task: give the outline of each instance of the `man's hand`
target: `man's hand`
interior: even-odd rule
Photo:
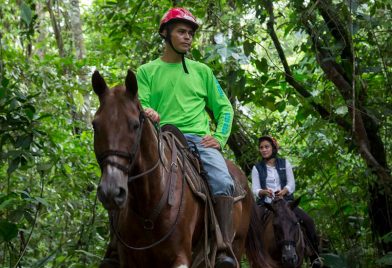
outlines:
[[[206,148],[214,148],[219,150],[221,147],[219,143],[214,137],[207,135],[202,139],[201,144],[202,145]]]
[[[154,122],[159,123],[160,119],[160,116],[159,115],[154,109],[150,108],[146,108],[144,111],[147,117],[149,118]]]

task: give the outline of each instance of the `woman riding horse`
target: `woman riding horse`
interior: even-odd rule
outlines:
[[[293,193],[295,190],[295,180],[290,162],[286,159],[278,158],[277,155],[279,147],[277,140],[270,136],[263,136],[259,138],[259,151],[263,159],[252,168],[252,189],[254,194],[257,198],[257,203],[262,207],[266,203],[270,203],[274,197],[283,198],[288,201],[293,201]],[[313,267],[321,267],[322,265],[321,261],[318,256],[318,239],[313,219],[300,208],[296,205],[292,210],[300,221],[306,232],[306,236],[310,242],[313,253],[310,258]],[[265,209],[261,208],[260,211],[262,214],[261,218],[264,218]]]

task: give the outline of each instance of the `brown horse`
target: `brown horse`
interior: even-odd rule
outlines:
[[[305,250],[305,244],[303,232],[296,216],[293,211],[294,208],[298,206],[300,199],[296,199],[295,201],[289,202],[281,198],[275,198],[272,203],[259,207],[260,210],[267,210],[262,212],[260,220],[261,224],[259,228],[259,236],[263,241],[263,253],[269,266],[275,268],[281,267],[286,268],[292,268],[301,267],[304,258]]]
[[[92,77],[93,89],[99,98],[100,104],[93,121],[94,133],[94,150],[102,172],[101,179],[98,189],[98,198],[109,212],[112,233],[117,242],[112,244],[117,253],[121,267],[210,267],[213,259],[212,245],[207,244],[209,222],[205,220],[209,213],[206,209],[208,201],[195,194],[187,178],[192,175],[188,169],[184,169],[187,165],[173,137],[163,135],[155,125],[149,120],[145,116],[137,96],[137,82],[134,73],[129,70],[124,85],[109,89],[99,72],[95,71]],[[257,217],[251,211],[255,205],[245,176],[233,163],[227,162],[231,173],[246,192],[243,198],[234,204],[233,213],[235,236],[233,240],[233,250],[239,262],[245,249],[245,244],[260,248],[255,237],[247,237],[248,229],[251,217]],[[262,255],[255,251],[252,255],[256,263],[263,263]],[[254,218],[251,222],[258,222]],[[209,253],[208,257],[202,254]]]

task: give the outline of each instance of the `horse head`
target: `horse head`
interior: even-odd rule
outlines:
[[[128,193],[128,176],[131,168],[136,160],[138,151],[137,144],[141,134],[143,115],[141,107],[137,97],[137,84],[135,74],[129,70],[125,80],[125,86],[119,86],[109,89],[104,79],[97,70],[92,76],[92,84],[94,91],[99,98],[100,104],[92,122],[94,130],[94,150],[101,169],[101,181],[98,187],[98,197],[106,209],[111,210],[117,210],[123,208],[126,204]]]
[[[281,260],[283,267],[288,268],[294,268],[298,266],[299,257],[298,257],[296,249],[297,242],[299,238],[300,228],[301,228],[298,220],[296,216],[292,210],[299,204],[300,198],[292,202],[288,202],[281,198],[277,198],[273,200],[271,205],[266,205],[267,208],[271,210],[274,214],[273,221],[273,226],[275,237],[277,244],[281,251]]]

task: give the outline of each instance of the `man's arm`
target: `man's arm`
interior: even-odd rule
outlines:
[[[150,106],[150,94],[151,92],[150,85],[148,77],[146,73],[142,67],[137,68],[137,76],[136,74],[137,79],[138,89],[138,97],[144,109],[148,108],[152,108]]]
[[[152,121],[157,122],[161,121],[160,120],[159,114],[153,109],[150,106],[150,96],[151,92],[150,85],[148,78],[145,71],[141,68],[140,67],[137,71],[138,92],[138,96],[147,117],[149,117]]]
[[[208,94],[207,107],[212,110],[217,125],[215,133],[213,134],[213,138],[215,138],[220,145],[221,148],[223,148],[229,138],[232,125],[233,118],[234,112],[230,102],[224,92],[219,83],[215,77],[210,69],[209,77],[207,83]]]

